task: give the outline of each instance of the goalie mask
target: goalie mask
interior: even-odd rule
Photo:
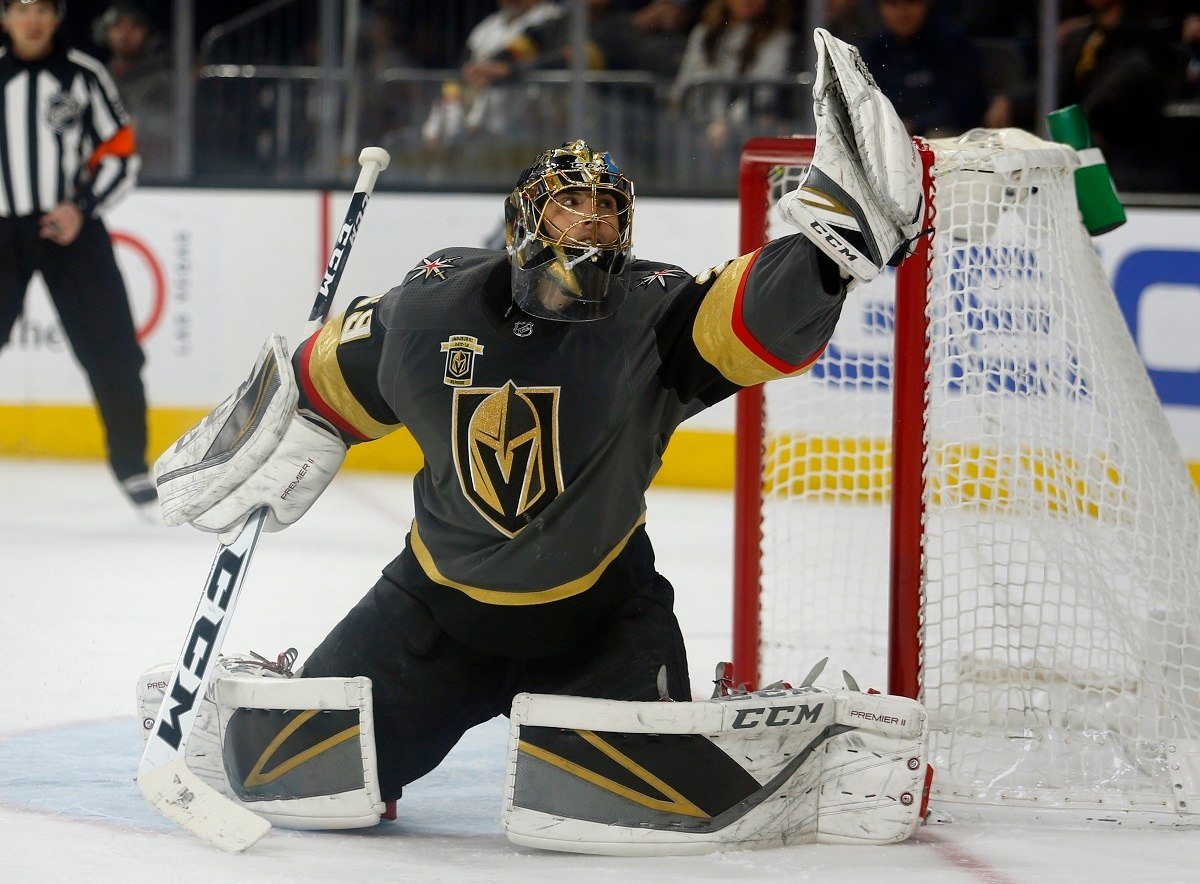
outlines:
[[[586,321],[607,317],[617,310],[628,292],[634,194],[632,182],[621,173],[607,152],[596,152],[580,139],[542,153],[531,167],[524,171],[505,205],[506,242],[512,268],[512,288],[514,303],[531,315],[562,321]]]

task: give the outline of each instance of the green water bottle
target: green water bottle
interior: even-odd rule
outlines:
[[[1050,134],[1055,141],[1068,145],[1076,151],[1082,164],[1074,171],[1077,200],[1083,221],[1092,236],[1112,231],[1126,222],[1126,216],[1103,154],[1093,141],[1089,126],[1082,110],[1078,105],[1071,105],[1048,113],[1047,118]]]

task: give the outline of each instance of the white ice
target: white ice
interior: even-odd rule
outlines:
[[[514,847],[504,839],[498,824],[506,721],[500,719],[471,731],[437,771],[407,788],[396,822],[354,833],[294,833],[276,829],[245,855],[224,855],[162,819],[143,802],[132,780],[141,746],[133,699],[136,676],[151,664],[175,660],[216,544],[192,530],[143,526],[123,502],[104,469],[96,464],[0,461],[0,882],[279,881],[462,881],[577,882],[706,881],[1137,882],[1200,881],[1200,832],[1074,829],[958,822],[926,826],[907,844],[878,848],[809,846],[684,858],[622,859],[555,854]],[[412,511],[407,480],[373,473],[344,473],[300,525],[260,542],[225,648],[274,653],[293,645],[304,655],[372,584],[380,568],[399,551]],[[730,498],[720,493],[657,491],[651,494],[649,526],[661,571],[674,582],[696,695],[707,694],[713,663],[729,656]]]

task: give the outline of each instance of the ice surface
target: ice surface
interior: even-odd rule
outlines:
[[[506,722],[500,718],[468,733],[440,768],[408,788],[396,822],[353,833],[301,833],[275,830],[245,855],[228,856],[174,827],[144,804],[133,781],[141,745],[133,702],[135,678],[145,667],[176,658],[216,543],[192,530],[145,526],[131,513],[102,467],[92,464],[0,460],[0,882],[279,881],[549,882],[782,881],[896,882],[1200,881],[1200,832],[1064,830],[1038,826],[950,824],[925,827],[905,845],[881,848],[814,846],[680,858],[626,859],[562,855],[512,847],[498,826]],[[411,514],[411,496],[405,479],[362,473],[342,474],[303,522],[283,533],[263,537],[225,648],[274,654],[290,644],[304,655],[372,584],[381,567],[400,549]],[[706,696],[714,662],[729,655],[730,501],[726,494],[658,491],[651,495],[649,525],[661,570],[677,588],[677,608],[688,644],[694,692]]]

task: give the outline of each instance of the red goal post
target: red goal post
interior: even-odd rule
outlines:
[[[896,390],[893,441],[895,480],[892,526],[888,687],[890,693],[916,698],[918,691],[919,626],[921,437],[923,425],[921,370],[924,360],[926,278],[929,270],[929,242],[924,237],[899,271],[896,328],[896,362],[913,366],[916,371],[898,372],[900,387]],[[736,682],[759,686],[759,616],[761,564],[758,552],[761,536],[763,453],[763,390],[761,385],[741,390],[736,403],[735,519],[733,643],[734,678]],[[808,166],[816,143],[812,136],[752,138],[744,147],[739,168],[739,254],[748,254],[769,240],[770,179],[773,168]],[[932,155],[928,149],[921,149],[927,191]],[[932,220],[932,201],[927,199],[926,227]]]

